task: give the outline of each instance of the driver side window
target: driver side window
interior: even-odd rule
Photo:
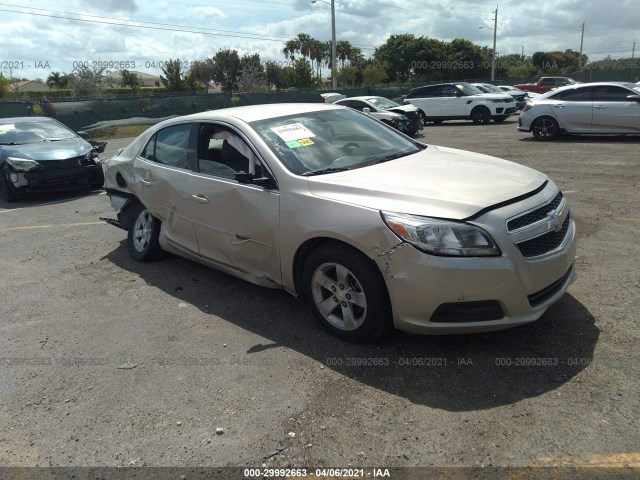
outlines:
[[[205,174],[234,180],[237,172],[251,173],[252,162],[255,176],[262,176],[262,168],[260,162],[246,142],[238,135],[230,129],[215,125],[202,125],[200,129],[198,160],[198,171]]]

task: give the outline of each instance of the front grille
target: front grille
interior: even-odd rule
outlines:
[[[547,204],[538,209],[511,220],[507,224],[507,228],[509,232],[511,232],[535,223],[544,219],[548,216],[549,213],[556,210],[560,204],[563,198],[562,192],[558,192],[558,194]]]
[[[563,277],[549,285],[543,289],[527,297],[529,302],[532,307],[535,307],[543,303],[548,299],[554,296],[560,290],[572,273],[573,269],[573,264],[569,269],[563,276]]]
[[[570,225],[571,217],[568,213],[560,231],[552,231],[532,239],[516,244],[522,255],[526,258],[539,256],[556,250],[562,243],[568,231]]]
[[[500,304],[494,300],[481,301],[459,302],[441,304],[432,315],[431,322],[444,323],[459,323],[498,320],[504,317],[504,312]]]
[[[79,156],[71,158],[60,160],[53,160],[41,161],[39,162],[42,167],[42,171],[45,173],[59,173],[75,169],[82,165],[86,164],[85,156]]]

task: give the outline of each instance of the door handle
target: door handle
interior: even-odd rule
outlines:
[[[553,107],[558,108],[563,108],[566,106],[562,104],[554,104]]]
[[[194,195],[190,195],[190,197],[201,203],[208,203],[209,201],[205,196],[204,194],[192,194]]]
[[[605,109],[608,107],[604,105],[595,105],[594,108],[597,109]]]
[[[252,240],[248,237],[237,234],[236,233],[235,238],[239,241],[233,241],[232,240],[231,245],[239,245]]]
[[[143,185],[148,186],[152,185],[151,184],[151,182],[143,179],[140,179],[140,181]]]

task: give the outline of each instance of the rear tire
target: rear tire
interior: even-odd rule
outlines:
[[[159,238],[161,223],[157,218],[153,217],[144,205],[140,203],[135,209],[133,215],[133,220],[129,226],[128,235],[128,246],[129,252],[132,258],[137,261],[144,262],[155,260],[161,257],[163,252],[159,244]]]
[[[483,124],[481,125],[488,124],[491,120],[491,112],[487,107],[483,106],[476,106],[471,112],[471,118],[474,124]]]
[[[545,116],[544,117],[540,117],[534,120],[531,125],[531,130],[534,137],[538,140],[543,141],[547,141],[551,140],[555,138],[559,135],[559,125],[557,121],[551,117]]]
[[[327,243],[312,252],[305,263],[303,271],[303,293],[318,321],[328,330],[337,336],[354,342],[368,342],[377,339],[392,327],[391,310],[387,289],[380,272],[372,262],[360,252],[343,244]]]

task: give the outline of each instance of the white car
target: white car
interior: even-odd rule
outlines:
[[[518,121],[518,131],[531,132],[537,140],[550,140],[562,133],[579,134],[640,134],[640,86],[632,83],[618,82],[597,82],[565,86],[541,95],[526,106]]]
[[[343,339],[372,340],[392,327],[414,333],[435,334],[493,331],[533,322],[562,297],[575,277],[575,224],[566,199],[547,174],[491,156],[419,143],[365,114],[344,107],[320,104],[269,104],[215,110],[167,120],[152,127],[105,164],[105,187],[119,218],[109,221],[128,230],[127,244],[131,257],[138,261],[150,261],[166,250],[259,285],[283,289],[307,300],[320,323]]]
[[[367,114],[389,125],[410,136],[415,135],[424,128],[424,122],[416,107],[412,105],[401,105],[393,101],[383,97],[377,96],[362,96],[346,98],[343,94],[329,93],[320,95],[325,99],[325,103],[332,103],[352,108]]]
[[[476,124],[488,124],[492,119],[496,122],[502,122],[516,112],[516,102],[510,95],[499,93],[485,93],[467,82],[456,82],[419,87],[411,90],[403,102],[415,105],[421,113],[425,122],[430,121],[436,123],[440,123],[446,120],[471,120]]]

